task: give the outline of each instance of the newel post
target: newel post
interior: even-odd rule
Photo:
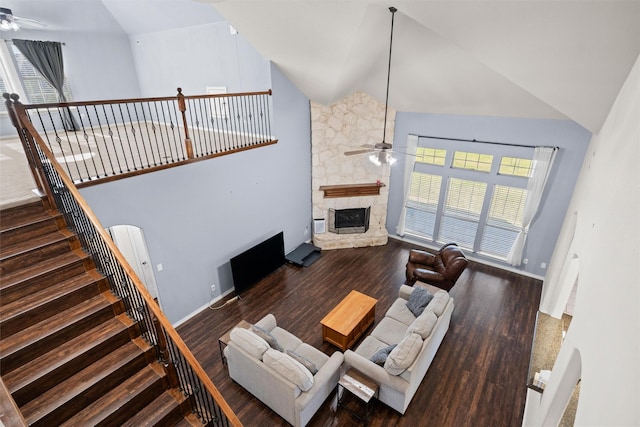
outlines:
[[[178,94],[177,93],[178,103],[178,107],[181,113],[182,117],[185,135],[185,146],[188,159],[194,159],[192,143],[189,134],[187,121],[186,116],[186,107],[185,98],[182,92],[182,88],[177,88]]]

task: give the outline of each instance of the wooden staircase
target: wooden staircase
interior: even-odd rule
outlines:
[[[125,314],[123,302],[111,292],[104,276],[97,271],[91,257],[84,252],[77,237],[67,227],[60,213],[46,209],[40,202],[0,211],[0,366],[2,381],[10,393],[28,425],[71,425],[186,426],[203,424],[191,413],[189,401],[178,389],[172,387],[162,364],[158,363],[155,350],[141,335],[140,326]],[[17,421],[13,423],[5,414],[1,421],[7,426],[24,424]]]

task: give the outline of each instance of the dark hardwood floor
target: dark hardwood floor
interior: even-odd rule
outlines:
[[[527,373],[535,320],[541,292],[541,281],[471,262],[451,292],[455,305],[450,328],[414,398],[403,416],[378,401],[373,405],[369,426],[521,426],[525,400]],[[398,289],[404,281],[404,269],[411,245],[390,238],[387,246],[323,251],[319,260],[306,269],[286,265],[258,283],[238,300],[217,311],[206,310],[180,326],[178,330],[230,405],[246,426],[287,426],[286,422],[229,378],[222,364],[218,346],[218,337],[242,319],[252,323],[272,312],[281,326],[327,354],[337,351],[332,345],[322,342],[320,320],[354,288],[377,299],[376,325],[396,298]],[[335,392],[322,406],[311,421],[309,426],[357,426],[362,425],[344,410],[336,410]]]

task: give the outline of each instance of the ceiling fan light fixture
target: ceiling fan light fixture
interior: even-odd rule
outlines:
[[[370,161],[377,166],[380,166],[384,164],[393,165],[397,160],[388,152],[384,150],[372,154],[368,157]]]
[[[17,31],[20,27],[17,23],[11,20],[7,19],[7,15],[0,15],[0,30],[5,31],[11,31],[9,30]]]
[[[13,19],[12,10],[5,8],[0,8],[0,31],[9,31],[11,30],[16,31],[21,27]]]

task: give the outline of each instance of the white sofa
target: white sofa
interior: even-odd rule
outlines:
[[[236,327],[231,333],[231,338],[224,352],[228,364],[229,374],[231,378],[291,424],[297,427],[305,426],[335,388],[339,379],[340,369],[344,359],[343,354],[337,351],[330,357],[317,349],[305,343],[289,332],[277,326],[276,319],[271,313],[255,324],[263,331],[240,330]],[[287,351],[295,352],[294,357],[302,356],[304,363],[299,363],[300,358],[294,359]],[[317,368],[317,372],[312,375],[313,367]],[[264,332],[270,335],[264,340]],[[311,363],[311,370],[307,369]]]
[[[365,374],[380,386],[378,399],[403,415],[424,377],[449,327],[451,317],[454,307],[454,301],[446,291],[431,287],[429,290],[434,296],[417,319],[407,306],[410,296],[421,284],[412,287],[402,285],[399,291],[399,296],[373,331],[362,342],[355,351],[346,350],[345,355],[344,371],[352,367]],[[393,344],[398,344],[385,359],[383,355],[384,367],[369,360],[380,350],[386,348]]]

